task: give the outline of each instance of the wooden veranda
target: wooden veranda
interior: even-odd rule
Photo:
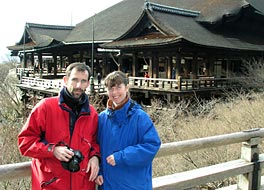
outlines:
[[[143,99],[149,102],[152,98],[157,96],[166,98],[165,99],[170,102],[173,101],[177,101],[194,95],[204,97],[211,97],[213,93],[216,94],[220,93],[228,89],[237,87],[236,81],[239,79],[231,78],[224,78],[204,77],[196,79],[186,79],[182,78],[174,79],[154,78],[134,77],[128,77],[129,83],[130,93],[133,99],[142,101]],[[63,86],[62,76],[60,79],[49,79],[40,78],[29,71],[27,76],[21,75],[21,70],[17,68],[17,75],[20,79],[20,83],[16,85],[22,92],[22,99],[24,103],[26,108],[31,108],[41,99],[47,97],[54,96],[58,96],[59,91]],[[96,81],[96,79],[90,80],[90,85],[88,89],[87,87],[86,93],[90,95],[98,94],[101,96],[106,96],[106,90],[104,86]]]

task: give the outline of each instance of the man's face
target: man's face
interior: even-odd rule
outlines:
[[[69,77],[65,76],[63,78],[65,84],[67,89],[71,94],[74,98],[79,99],[89,85],[88,77],[89,77],[88,71],[80,72],[82,71],[77,71],[75,67],[71,72],[71,73]]]

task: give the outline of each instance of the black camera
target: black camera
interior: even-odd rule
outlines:
[[[80,162],[84,159],[84,157],[80,151],[78,150],[74,150],[68,147],[68,149],[72,151],[74,154],[73,156],[68,162],[62,161],[62,165],[64,169],[69,170],[71,172],[76,172],[80,170],[80,165],[79,167]]]

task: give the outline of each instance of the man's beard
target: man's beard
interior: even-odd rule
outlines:
[[[71,94],[72,94],[72,96],[76,99],[78,99],[86,92],[80,88],[76,88],[74,89],[73,90]]]

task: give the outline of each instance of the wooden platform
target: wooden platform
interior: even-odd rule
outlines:
[[[131,97],[132,97],[136,100],[149,100],[156,96],[160,96],[170,102],[192,97],[200,97],[209,98],[213,96],[221,94],[225,90],[232,87],[232,83],[228,80],[232,79],[218,79],[211,77],[205,77],[197,79],[169,79],[155,78],[133,77],[129,77],[129,85]],[[63,85],[62,79],[41,79],[37,77],[22,77],[19,84],[17,86],[26,94],[40,95],[40,98],[49,96],[53,96],[57,95],[60,89]],[[101,95],[106,95],[106,90],[103,85],[98,85],[96,78],[86,91],[87,95],[98,93]]]

